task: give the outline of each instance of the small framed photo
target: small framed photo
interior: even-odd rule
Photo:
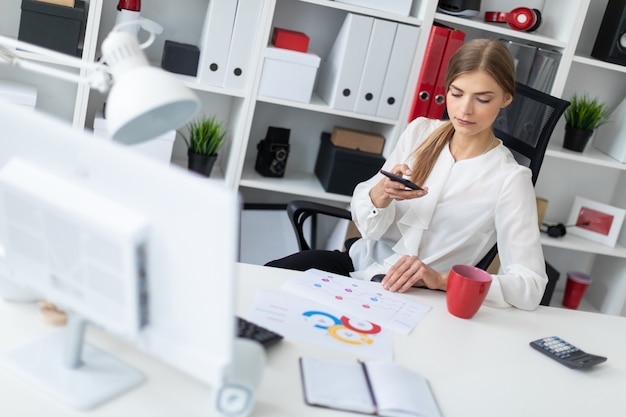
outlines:
[[[578,196],[576,196],[567,224],[574,226],[568,229],[568,233],[582,237],[611,247],[615,247],[626,214],[626,210],[606,204],[601,203]]]

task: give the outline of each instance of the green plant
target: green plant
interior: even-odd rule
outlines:
[[[217,155],[217,152],[224,142],[227,132],[222,123],[216,120],[215,116],[210,117],[202,116],[186,124],[187,135],[183,132],[179,130],[178,132],[185,142],[190,152],[208,156]]]
[[[599,102],[597,98],[591,99],[587,93],[580,96],[575,93],[571,99],[571,104],[566,110],[564,114],[567,124],[572,127],[588,131],[592,131],[609,121],[610,114],[605,103]]]

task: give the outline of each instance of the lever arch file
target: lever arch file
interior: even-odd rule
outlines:
[[[356,102],[356,98],[367,51],[374,18],[368,16],[364,16],[348,13],[326,60],[322,62],[319,73],[317,93],[330,107],[341,110],[353,111]]]
[[[354,111],[363,114],[375,115],[380,97],[381,92],[398,24],[394,22],[379,19],[375,19],[373,25],[363,71],[361,75]]]
[[[429,107],[432,99],[435,85],[441,64],[442,58],[447,42],[449,29],[441,26],[433,25],[430,34],[426,50],[424,55],[422,67],[418,81],[408,122],[410,122],[418,117],[422,117],[427,116]]]
[[[200,54],[198,76],[199,81],[210,85],[223,87],[224,82],[234,23],[237,6],[237,1],[229,0],[211,0],[208,5],[207,12],[200,41]]]
[[[420,27],[403,24],[398,24],[395,37],[386,72],[376,114],[378,116],[396,120],[399,116],[399,112],[403,102],[408,83],[417,44],[420,33]]]
[[[239,0],[237,6],[229,52],[225,76],[224,87],[227,88],[243,90],[246,87],[250,76],[255,71],[252,67],[252,60],[258,28],[260,23],[264,0]]]
[[[432,96],[428,110],[427,117],[437,119],[441,119],[443,115],[446,106],[445,99],[446,94],[445,81],[448,64],[451,57],[461,46],[464,42],[465,37],[465,33],[458,30],[448,29],[448,36],[445,48],[443,53]]]

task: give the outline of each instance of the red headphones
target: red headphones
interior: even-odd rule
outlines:
[[[501,22],[508,23],[512,29],[520,31],[531,32],[537,29],[541,22],[541,12],[537,9],[532,9],[525,7],[518,7],[509,12],[489,11],[485,12],[484,21],[489,22]]]

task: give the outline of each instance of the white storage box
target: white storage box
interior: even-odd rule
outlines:
[[[410,15],[413,0],[340,0],[335,0],[336,2],[343,3],[379,10],[406,16]]]
[[[596,130],[593,142],[595,147],[622,163],[626,163],[626,97],[612,113],[609,118],[609,122],[601,126]]]
[[[311,98],[317,72],[320,62],[320,57],[312,53],[307,53],[269,46],[266,50],[259,91],[259,95],[281,98],[300,102],[309,103]]]
[[[0,98],[12,103],[24,106],[31,109],[35,109],[37,98],[37,91],[36,87],[30,85],[8,80],[0,80]]]
[[[126,145],[130,148],[147,156],[170,165],[174,142],[176,137],[176,131],[172,130],[162,135],[150,140],[140,143],[132,145]],[[105,138],[109,138],[107,131],[106,121],[101,114],[97,114],[94,120],[94,135]]]

